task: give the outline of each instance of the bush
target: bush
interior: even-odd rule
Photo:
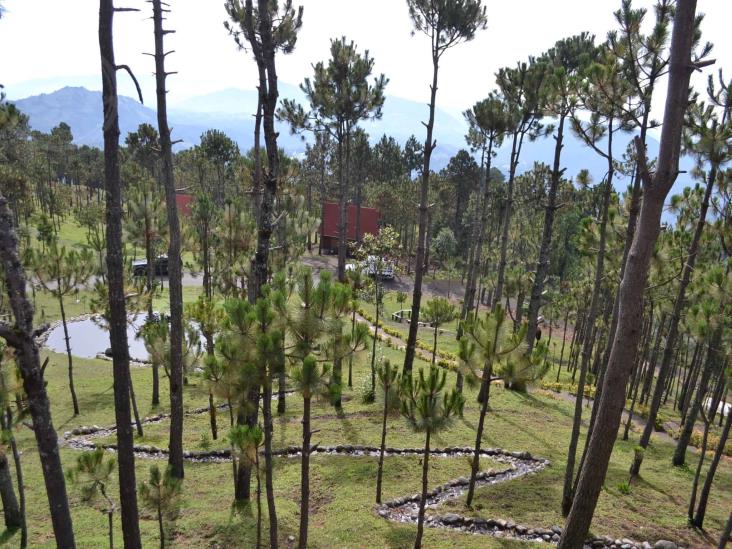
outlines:
[[[622,482],[618,484],[618,489],[620,493],[625,495],[629,495],[631,491],[630,488],[630,484],[627,482]]]
[[[373,404],[375,401],[375,394],[371,386],[371,382],[369,377],[365,377],[362,382],[361,386],[359,390],[360,399],[363,404]]]

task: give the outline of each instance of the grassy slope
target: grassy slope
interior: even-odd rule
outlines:
[[[572,404],[543,391],[528,395],[516,394],[495,386],[483,444],[514,450],[526,450],[552,461],[552,465],[540,474],[478,491],[473,513],[481,516],[511,519],[530,526],[562,524],[559,508],[567,442],[571,426]],[[732,467],[728,459],[720,467],[710,501],[707,519],[708,534],[696,533],[685,526],[685,512],[693,473],[687,468],[671,468],[672,444],[656,438],[645,459],[642,478],[632,485],[630,495],[621,495],[617,486],[625,480],[638,434],[634,433],[629,442],[618,442],[593,526],[594,533],[639,539],[677,538],[692,546],[707,546],[716,541],[732,504]],[[415,530],[413,525],[398,525],[379,518],[373,511],[376,459],[355,458],[314,456],[311,465],[311,547],[411,547]],[[186,470],[183,510],[174,530],[176,547],[228,546],[253,547],[254,523],[251,513],[231,514],[232,484],[229,464],[188,464]],[[111,362],[75,359],[76,382],[82,414],[77,419],[71,415],[64,355],[52,354],[46,374],[56,427],[60,433],[80,425],[109,425],[114,420]],[[318,402],[313,411],[314,441],[325,445],[343,443],[378,445],[380,433],[379,405],[361,405],[358,390],[369,377],[367,352],[355,362],[355,388],[346,392],[344,416],[338,417],[326,402]],[[17,432],[23,455],[31,547],[54,546],[38,458],[30,431],[24,427]],[[299,461],[277,459],[275,481],[281,537],[286,547],[288,536],[298,535]],[[70,488],[75,533],[80,547],[97,547],[106,545],[105,517],[82,502],[74,489]],[[420,469],[417,458],[388,458],[385,467],[385,499],[418,492]],[[427,529],[424,544],[429,547],[525,547],[523,543]],[[465,416],[434,441],[436,445],[473,445],[477,413],[473,389],[468,389]],[[301,403],[298,396],[291,396],[286,416],[275,421],[275,446],[299,443]],[[431,485],[469,473],[466,458],[432,460]],[[404,447],[422,446],[422,437],[411,432],[400,417],[390,418],[387,444]],[[153,412],[149,404],[151,376],[148,368],[134,368],[132,374],[143,416]],[[186,418],[185,446],[196,450],[208,425],[207,415]],[[185,391],[186,408],[205,406],[207,391],[194,376]],[[157,527],[152,516],[144,512],[141,527],[145,546],[157,546]],[[148,426],[143,442],[166,446],[167,440],[166,423]],[[48,321],[58,317],[58,308],[46,295],[38,294],[38,304]],[[70,316],[88,311],[81,293],[79,302],[68,306]],[[66,466],[71,466],[78,452],[63,448],[61,456]],[[138,481],[146,477],[150,461],[138,460]],[[448,509],[467,513],[461,500],[445,504]],[[382,353],[399,363],[403,355],[387,347]],[[162,383],[162,412],[168,409],[166,383]],[[186,287],[185,300],[193,300],[200,290]],[[442,349],[452,351],[448,336],[440,341]],[[116,516],[116,541],[121,541],[120,521]],[[226,413],[218,415],[223,432],[227,418]],[[388,315],[398,307],[386,301]],[[690,456],[689,463],[695,467],[696,456]],[[17,535],[6,537],[15,545]],[[427,332],[419,338],[429,341]]]

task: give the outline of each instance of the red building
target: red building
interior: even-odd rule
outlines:
[[[322,206],[322,219],[320,227],[320,231],[321,241],[320,248],[323,253],[337,253],[339,237],[338,236],[338,228],[340,217],[338,203],[332,202],[325,202]],[[368,234],[378,235],[379,231],[379,220],[380,214],[376,208],[360,207],[360,226],[361,236]],[[356,230],[357,208],[355,204],[349,204],[347,208],[347,241],[356,241]]]
[[[189,216],[192,208],[193,196],[189,194],[177,193],[176,196],[176,203],[179,213],[185,216]]]

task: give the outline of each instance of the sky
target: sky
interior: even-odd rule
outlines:
[[[460,113],[493,89],[496,70],[545,51],[559,39],[587,30],[601,39],[615,26],[613,11],[619,7],[621,0],[486,0],[488,28],[479,32],[473,41],[455,46],[444,55],[440,70],[437,104],[452,113]],[[277,56],[279,80],[296,86],[312,73],[312,64],[328,57],[329,40],[342,35],[355,42],[360,50],[368,49],[375,61],[374,71],[388,77],[387,94],[427,103],[432,69],[428,38],[413,33],[405,0],[294,0],[304,6],[304,24],[293,54]],[[91,89],[101,89],[97,31],[99,3],[93,0],[2,0],[7,12],[0,21],[0,79],[11,99],[54,90],[64,85],[82,85]],[[247,52],[239,51],[222,24],[227,17],[221,0],[168,0],[172,8],[168,25],[177,31],[166,38],[166,45],[176,53],[168,57],[168,68],[179,72],[168,80],[172,107],[185,99],[228,88],[253,89],[256,79],[254,60]],[[118,13],[115,17],[116,62],[128,64],[140,79],[146,103],[154,104],[153,60],[142,53],[153,51],[151,5],[143,0],[116,0],[116,6],[140,8],[140,13]],[[713,71],[725,65],[732,76],[732,33],[728,30],[732,15],[732,0],[698,0],[698,11],[708,14],[703,26],[704,38],[716,44],[712,57],[718,59]],[[135,94],[128,78],[120,72],[120,92],[129,96]],[[634,0],[634,6],[651,8],[648,19],[652,20],[652,0]],[[706,76],[698,73],[693,80],[702,89]]]

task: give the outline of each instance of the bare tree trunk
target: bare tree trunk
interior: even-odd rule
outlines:
[[[78,401],[74,385],[73,370],[73,362],[70,343],[70,336],[69,336],[63,299],[59,292],[58,299],[59,303],[65,342],[67,353],[68,367],[69,390],[71,394],[74,416],[80,415]],[[58,288],[60,292],[60,280],[58,281]]]
[[[684,113],[688,100],[689,77],[692,69],[691,54],[696,5],[696,0],[678,0],[671,44],[670,73],[659,155],[654,176],[649,175],[645,160],[645,148],[637,142],[645,190],[636,235],[629,254],[625,275],[620,287],[621,294],[618,315],[618,326],[606,372],[602,398],[598,411],[596,425],[589,443],[585,465],[581,472],[572,507],[559,544],[559,549],[575,549],[583,546],[606,474],[612,449],[616,438],[625,399],[625,391],[642,327],[642,299],[646,284],[651,253],[658,236],[664,201],[677,176]]]
[[[141,548],[136,491],[135,463],[131,419],[129,381],[129,351],[127,335],[127,316],[125,299],[123,253],[121,224],[122,216],[122,203],[119,158],[119,128],[116,72],[117,68],[114,57],[113,26],[114,9],[112,0],[100,0],[99,37],[103,82],[104,148],[106,200],[107,282],[109,290],[109,327],[113,366],[115,416],[117,431],[119,484],[123,537],[126,548]]]
[[[171,316],[170,327],[170,394],[171,416],[169,447],[169,463],[172,469],[172,475],[178,478],[184,477],[183,458],[183,368],[182,346],[183,342],[183,313],[180,224],[178,216],[172,158],[172,146],[167,117],[166,78],[165,62],[164,37],[167,31],[163,29],[163,9],[161,0],[153,0],[153,14],[155,33],[155,50],[157,113],[161,150],[162,166],[162,174],[166,197],[166,207],[170,237],[168,253],[169,275],[169,299]]]
[[[568,451],[562,502],[562,516],[568,516],[571,507],[573,498],[574,470],[581,426],[582,408],[586,378],[594,344],[595,323],[604,273],[604,261],[609,205],[612,188],[613,167],[610,152],[609,169],[603,190],[602,217],[600,225],[599,246],[596,262],[593,290],[586,321],[588,335],[583,342],[579,381],[578,380],[572,431]],[[608,133],[609,137],[608,151],[612,151],[612,122]]]
[[[23,519],[13,485],[8,461],[5,453],[0,453],[0,498],[2,502],[5,526],[7,530],[13,530],[22,527]]]
[[[704,527],[703,526],[709,496],[716,471],[724,451],[730,432],[732,425],[732,413],[728,413],[723,431],[718,441],[713,458],[706,476],[702,490],[699,497],[699,502],[691,524],[700,529]]]
[[[425,249],[428,217],[428,203],[430,168],[431,155],[436,145],[433,141],[433,136],[439,64],[439,56],[433,51],[432,57],[433,71],[429,108],[429,117],[426,126],[427,132],[423,156],[423,163],[421,176],[417,248],[415,262],[414,283],[409,331],[407,341],[403,371],[405,375],[411,376],[415,354],[422,294],[422,282],[424,270],[424,264],[426,253]]]
[[[272,378],[270,372],[264,386],[263,403],[264,435],[265,479],[265,486],[268,509],[270,541],[270,547],[276,548],[278,541],[278,528],[273,483],[272,444],[272,434],[273,430],[271,405],[272,397]],[[257,490],[258,506],[260,497],[259,474],[259,469],[257,464]]]
[[[414,549],[421,549],[423,532],[428,483],[429,462],[430,450],[430,443],[431,433],[428,427],[426,434],[425,444],[423,457],[422,480],[421,495],[418,514],[417,533],[414,546]]]
[[[652,399],[645,428],[639,444],[644,449],[648,447],[654,428],[656,418],[665,387],[666,377],[670,368],[675,349],[679,323],[685,302],[686,290],[691,280],[691,276],[695,266],[699,244],[705,224],[706,217],[712,192],[717,175],[717,165],[713,164],[710,171],[694,234],[683,270],[676,299],[671,317],[663,356],[654,393]],[[640,469],[640,464],[630,473],[637,475]]]
[[[704,400],[708,391],[709,382],[716,366],[717,366],[718,352],[721,342],[721,337],[722,333],[721,328],[718,327],[713,334],[709,343],[709,347],[696,394],[693,402],[686,415],[683,426],[680,432],[676,447],[674,452],[672,461],[673,465],[678,466],[685,464],[686,452],[698,414],[702,408]]]
[[[542,237],[537,264],[528,307],[528,323],[526,337],[527,347],[527,354],[530,354],[535,342],[541,298],[549,268],[553,226],[556,209],[557,194],[564,169],[560,169],[561,154],[563,143],[564,126],[566,114],[562,113],[559,118],[555,140],[554,158],[550,185],[547,196],[547,202],[544,209],[544,221]]]
[[[338,281],[342,283],[346,281],[345,268],[347,252],[348,203],[347,196],[347,175],[348,153],[343,152],[344,145],[343,141],[345,140],[345,148],[349,148],[348,142],[350,138],[347,132],[343,137],[339,137],[337,148],[338,152],[338,158],[339,194],[338,198],[339,212],[338,237],[338,264],[337,269]]]
[[[384,393],[384,406],[382,420],[382,427],[380,449],[377,472],[376,493],[376,503],[381,504],[382,487],[383,467],[387,430],[387,424],[389,400],[389,391],[390,387],[386,385]]]
[[[485,395],[482,399],[478,425],[476,435],[476,440],[473,458],[471,464],[471,475],[469,481],[469,485],[466,502],[467,506],[470,507],[474,496],[475,484],[479,467],[481,446],[486,414],[488,408],[490,389],[490,384],[492,373],[492,363],[487,363],[483,370],[483,376],[481,382],[481,392]],[[494,337],[494,346],[497,340]]]
[[[723,549],[727,546],[727,542],[732,538],[732,513],[731,511],[724,531],[721,536],[717,549]]]
[[[302,435],[303,440],[301,462],[301,489],[300,512],[299,541],[298,545],[299,549],[306,549],[307,545],[309,514],[309,480],[310,442],[311,437],[310,422],[310,411],[311,401],[310,397],[304,397],[304,404],[302,424],[303,428]]]
[[[58,449],[57,436],[53,423],[37,345],[34,340],[33,325],[33,310],[26,293],[27,283],[25,273],[18,254],[18,242],[12,222],[13,218],[6,199],[0,195],[0,258],[10,305],[16,323],[13,327],[0,321],[0,336],[14,349],[28,403],[28,408],[34,427],[33,432],[35,437],[43,472],[46,494],[48,499],[55,540],[59,548],[75,548],[74,535],[65,484],[65,479]]]

